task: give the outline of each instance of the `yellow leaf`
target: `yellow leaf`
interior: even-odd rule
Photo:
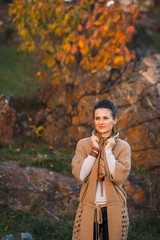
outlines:
[[[42,6],[42,2],[39,2],[38,5],[40,9]]]
[[[39,70],[36,75],[38,78],[41,74],[41,72]]]
[[[123,56],[116,56],[113,61],[114,64],[116,65],[120,65],[124,63],[124,59]]]
[[[33,4],[31,11],[34,12],[35,8],[35,6]]]
[[[68,43],[63,46],[65,47],[63,47],[66,52],[69,52],[71,48],[71,45]]]
[[[22,10],[23,9],[23,5],[21,4],[20,4],[17,6],[19,7],[17,8]]]
[[[97,72],[97,69],[93,69],[91,72],[93,73]]]
[[[101,25],[101,22],[100,21],[96,21],[95,23],[94,21],[94,25],[99,26],[97,25]]]
[[[116,48],[115,51],[115,53],[120,53],[121,51],[121,49],[120,48]]]
[[[87,54],[88,50],[88,46],[83,47],[85,48],[81,48],[81,53],[83,54]]]
[[[62,33],[63,29],[59,27],[55,29],[55,34],[60,37]]]
[[[104,25],[103,29],[106,33],[109,29],[110,28],[106,25]]]
[[[84,42],[81,40],[79,40],[78,44],[80,48],[83,48],[84,46]]]

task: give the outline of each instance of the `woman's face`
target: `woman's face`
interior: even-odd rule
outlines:
[[[103,108],[99,108],[95,110],[94,117],[94,122],[95,128],[99,133],[103,134],[110,135],[112,131],[113,125],[115,125],[117,121],[117,118],[114,119],[112,115],[112,111],[109,109]]]

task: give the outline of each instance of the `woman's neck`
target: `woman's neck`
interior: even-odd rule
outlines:
[[[103,133],[101,133],[102,138],[103,137],[108,137],[112,135],[112,131],[109,132]]]

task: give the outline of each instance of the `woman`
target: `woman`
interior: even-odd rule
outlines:
[[[115,129],[115,125],[117,121],[117,110],[113,103],[108,100],[103,100],[94,105],[93,114],[95,129],[91,137],[82,139],[78,142],[75,155],[72,161],[72,173],[77,179],[83,183],[80,194],[80,200],[75,220],[73,232],[72,240],[96,240],[100,239],[107,240],[126,240],[127,238],[128,227],[129,223],[128,214],[126,203],[126,194],[121,185],[123,184],[129,173],[131,166],[131,153],[129,144],[118,137],[119,133]]]

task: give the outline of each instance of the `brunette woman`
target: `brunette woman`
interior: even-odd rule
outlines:
[[[129,222],[126,201],[126,194],[122,186],[130,171],[131,165],[131,153],[129,144],[125,141],[119,138],[119,133],[115,130],[115,125],[117,121],[117,112],[116,108],[112,102],[108,100],[102,100],[95,105],[93,111],[93,116],[95,128],[91,137],[82,139],[78,142],[75,155],[72,161],[72,171],[74,176],[83,183],[80,194],[80,200],[75,220],[73,232],[72,240],[127,240],[127,235]]]

